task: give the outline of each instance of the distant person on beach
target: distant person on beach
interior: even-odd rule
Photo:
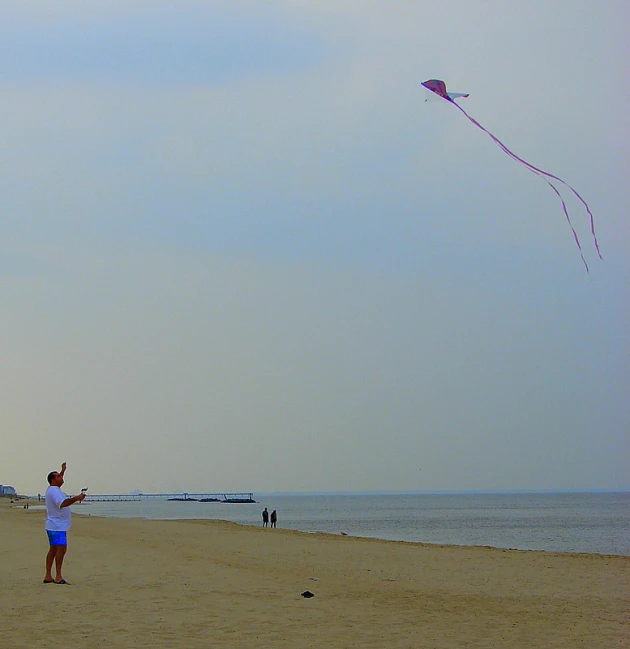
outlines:
[[[273,510],[270,517],[271,525],[272,528],[276,528],[277,526],[277,514],[276,510]]]
[[[262,513],[263,527],[267,527],[269,522],[269,516],[268,509],[265,507]]]
[[[47,478],[49,486],[45,493],[46,511],[47,509],[46,529],[49,541],[49,550],[46,557],[46,572],[43,583],[67,584],[62,575],[62,565],[67,549],[67,532],[71,526],[71,513],[70,506],[85,499],[85,492],[73,497],[69,497],[60,489],[64,482],[64,476],[66,469],[65,461],[61,468],[61,472],[54,471],[48,474]],[[53,563],[56,571],[54,579],[52,573]]]

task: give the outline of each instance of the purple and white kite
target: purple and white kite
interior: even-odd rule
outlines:
[[[422,82],[422,86],[454,105],[476,126],[489,136],[509,157],[525,166],[529,170],[544,179],[558,197],[561,202],[565,216],[572,232],[586,270],[590,275],[588,265],[584,257],[580,241],[571,221],[567,207],[557,187],[553,184],[552,180],[558,181],[571,190],[584,206],[590,218],[590,227],[594,243],[598,256],[602,259],[595,231],[593,215],[587,203],[577,191],[562,179],[535,166],[522,159],[506,147],[501,141],[467,113],[460,105],[454,101],[458,98],[467,98],[469,94],[447,92],[446,85],[443,81],[433,79]]]

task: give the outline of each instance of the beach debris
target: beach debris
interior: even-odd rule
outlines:
[[[314,597],[314,595],[311,591],[307,590],[301,593],[302,598],[303,597],[306,598],[310,598]]]
[[[310,580],[315,581],[319,581],[319,578],[313,577],[309,577]]]
[[[343,532],[341,532],[339,533],[343,536],[347,536],[347,533]]]
[[[453,105],[464,114],[468,120],[483,132],[487,134],[498,147],[508,156],[525,167],[530,171],[540,177],[547,183],[557,196],[561,203],[565,217],[571,230],[582,261],[588,274],[590,274],[588,265],[584,257],[581,245],[576,231],[573,226],[566,203],[557,187],[552,181],[557,181],[569,189],[583,205],[590,219],[590,228],[595,249],[599,258],[603,260],[599,247],[594,225],[594,218],[588,205],[579,193],[570,185],[559,177],[543,170],[529,163],[514,153],[495,136],[472,117],[454,100],[468,97],[468,94],[447,92],[445,82],[437,79],[431,79],[420,83],[423,87]]]

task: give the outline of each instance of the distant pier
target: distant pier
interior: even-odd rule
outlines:
[[[139,501],[149,499],[158,499],[170,501],[175,501],[211,503],[256,503],[252,492],[232,493],[200,493],[178,492],[180,493],[120,494],[86,494],[85,502],[122,502]]]

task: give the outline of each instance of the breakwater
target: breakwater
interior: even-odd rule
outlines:
[[[148,494],[142,493],[120,494],[86,494],[85,502],[118,502],[139,501],[149,499],[158,499],[170,501],[194,501],[215,503],[255,503],[253,492],[224,493],[209,493],[201,492],[197,493],[181,492],[174,493],[152,493]]]

